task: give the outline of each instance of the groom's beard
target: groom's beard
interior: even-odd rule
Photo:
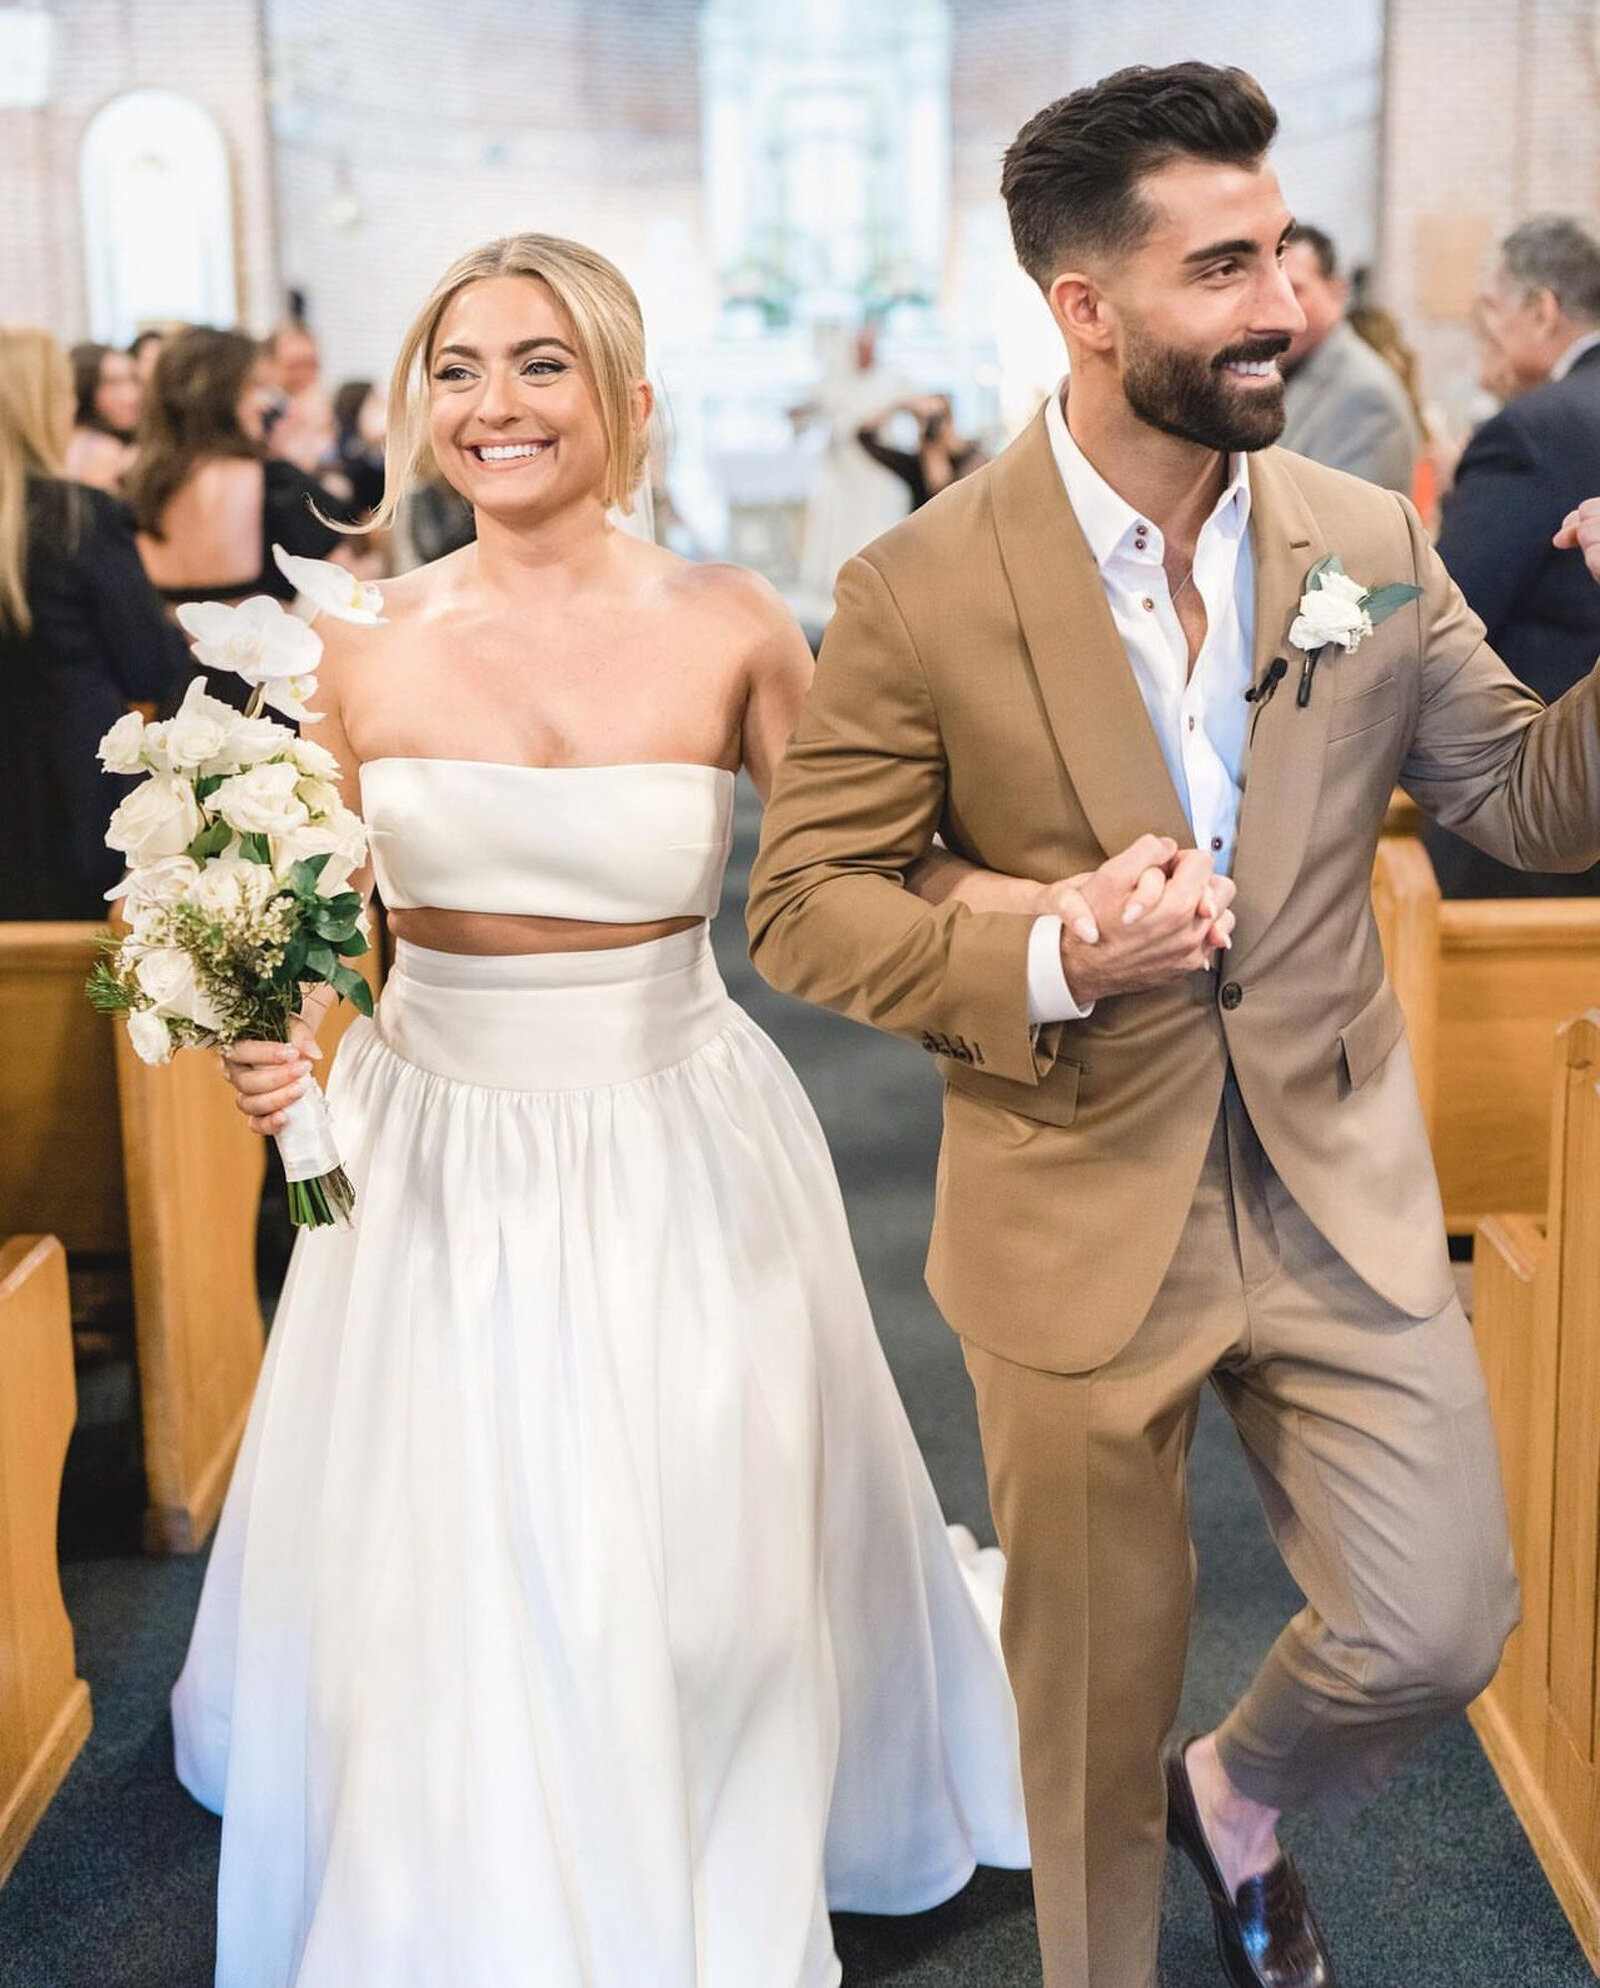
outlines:
[[[1283,384],[1250,387],[1238,384],[1222,369],[1231,361],[1262,361],[1279,356],[1290,344],[1287,338],[1255,341],[1232,348],[1209,361],[1185,350],[1163,346],[1130,329],[1122,379],[1124,395],[1136,416],[1163,432],[1223,454],[1260,450],[1276,442],[1284,429],[1286,414]]]

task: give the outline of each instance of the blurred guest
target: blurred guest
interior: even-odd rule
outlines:
[[[1526,683],[1551,702],[1589,672],[1600,652],[1600,598],[1579,555],[1550,543],[1565,517],[1600,484],[1600,237],[1574,219],[1546,215],[1524,222],[1502,243],[1489,289],[1479,304],[1483,386],[1507,401],[1503,410],[1481,425],[1461,456],[1453,489],[1444,501],[1438,548],[1444,564],[1486,626],[1488,641]],[[1445,893],[1452,896],[1561,895],[1600,891],[1600,869],[1568,877],[1508,870],[1439,829],[1426,837]]]
[[[142,388],[148,388],[162,345],[177,327],[164,329],[151,326],[140,331],[129,346],[129,356],[134,360],[138,370]]]
[[[923,395],[901,400],[857,428],[857,441],[867,454],[901,479],[910,494],[910,507],[915,511],[941,490],[983,464],[988,458],[978,444],[963,438],[955,427],[951,400],[945,395]],[[893,448],[879,439],[879,432],[896,414],[910,414],[917,422],[918,442],[915,451]]]
[[[70,350],[75,400],[74,424],[64,465],[68,478],[105,490],[114,490],[132,462],[142,391],[137,363],[132,356],[106,344],[80,343]]]
[[[471,504],[436,472],[418,479],[405,493],[397,519],[397,535],[401,542],[403,566],[426,565],[476,540],[475,516]]]
[[[269,444],[270,453],[294,464],[306,474],[315,476],[337,464],[338,437],[333,404],[321,380],[320,352],[315,337],[303,319],[292,318],[279,325],[268,337],[265,348],[267,367],[281,400],[280,414],[272,426]]]
[[[1410,496],[1431,532],[1437,528],[1439,495],[1453,465],[1456,451],[1446,445],[1436,411],[1431,413],[1422,396],[1420,359],[1406,340],[1395,317],[1387,309],[1369,302],[1352,303],[1346,312],[1349,326],[1395,371],[1410,403],[1420,443]]]
[[[89,920],[107,916],[103,894],[121,876],[121,858],[105,847],[104,834],[112,810],[132,783],[102,773],[95,756],[98,741],[132,703],[160,704],[185,675],[186,650],[144,575],[127,511],[114,497],[62,476],[74,409],[73,368],[49,333],[25,327],[0,327],[0,776],[0,919]]]
[[[1395,371],[1352,328],[1346,317],[1348,285],[1339,272],[1335,246],[1325,232],[1301,223],[1290,231],[1283,265],[1307,323],[1284,355],[1286,424],[1281,440],[1284,448],[1410,496],[1421,436],[1410,398]]]
[[[904,395],[907,384],[879,367],[877,326],[868,320],[856,331],[847,359],[830,367],[809,402],[791,412],[797,426],[825,426],[828,443],[807,504],[801,559],[801,582],[807,613],[823,616],[830,612],[835,577],[843,562],[906,515],[908,504],[902,481],[869,458],[857,444],[857,430],[877,411]]]
[[[336,460],[350,491],[351,521],[359,521],[375,511],[382,499],[384,486],[386,399],[369,380],[354,380],[343,383],[334,396],[333,408],[336,431]]]
[[[267,456],[266,437],[276,399],[273,372],[255,341],[236,331],[191,326],[165,342],[143,410],[136,461],[126,488],[138,524],[140,549],[152,580],[169,600],[237,600],[260,592],[289,600],[294,590],[278,571],[270,553],[275,542],[291,553],[324,558],[342,545],[341,535],[315,512],[328,506],[322,486],[287,461]]]

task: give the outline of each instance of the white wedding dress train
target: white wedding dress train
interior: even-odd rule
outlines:
[[[463,958],[401,945],[375,1021],[352,1026],[329,1087],[339,1139],[358,1196],[355,1228],[302,1236],[281,1303],[173,1707],[181,1779],[223,1817],[218,1988],[822,1988],[839,1980],[826,1909],[914,1912],[958,1890],[978,1862],[1025,1864],[1015,1721],[997,1640],[998,1583],[950,1538],[874,1334],[821,1129],[780,1054],[725,994],[702,927],[650,945],[578,954]],[[582,867],[599,916],[607,915],[606,845],[659,803],[669,830],[654,858],[635,841],[629,881],[670,907],[714,897],[725,852],[732,780],[705,768],[622,768],[580,785],[539,769],[473,768],[476,787],[518,774],[522,842],[535,846],[569,806],[596,812]],[[467,793],[448,762],[388,761],[365,795],[386,896],[426,885],[437,903],[450,852],[416,822],[444,805],[457,820],[506,796]]]

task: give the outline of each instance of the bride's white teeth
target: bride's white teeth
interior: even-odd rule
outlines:
[[[530,458],[541,453],[551,445],[547,442],[498,445],[477,445],[471,451],[483,462],[500,462]]]

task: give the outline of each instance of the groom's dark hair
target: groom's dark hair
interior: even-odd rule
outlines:
[[[1251,167],[1261,159],[1277,133],[1278,116],[1257,81],[1240,69],[1188,62],[1165,67],[1131,66],[1064,97],[1037,113],[1021,130],[1005,155],[1001,187],[1019,263],[1045,291],[1064,267],[1086,257],[1124,255],[1141,244],[1154,217],[1138,186],[1143,176],[1183,158]]]

